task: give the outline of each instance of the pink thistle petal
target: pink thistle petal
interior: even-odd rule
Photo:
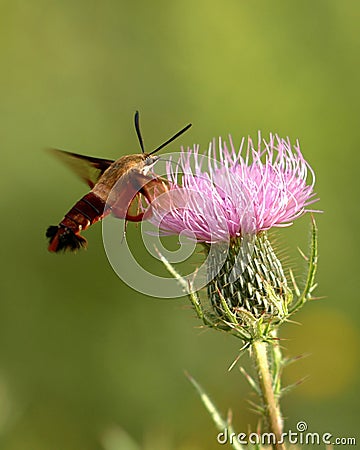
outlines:
[[[170,183],[170,191],[157,199],[152,205],[153,214],[150,221],[168,234],[182,233],[194,237],[200,242],[210,242],[226,241],[230,238],[248,234],[255,234],[273,227],[289,226],[297,218],[309,211],[308,206],[317,200],[313,191],[315,180],[314,172],[301,153],[298,141],[292,146],[289,138],[283,139],[271,133],[268,142],[262,139],[259,132],[257,148],[249,137],[246,150],[244,146],[245,138],[241,142],[240,147],[237,152],[229,135],[229,145],[219,137],[217,149],[214,139],[210,144],[207,154],[200,154],[198,145],[186,150],[182,149],[179,159],[175,164],[167,163],[167,177]]]

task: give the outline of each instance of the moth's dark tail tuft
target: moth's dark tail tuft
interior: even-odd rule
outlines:
[[[46,232],[46,237],[50,239],[50,243],[57,233],[59,229],[59,227],[57,226],[49,226]]]
[[[74,233],[70,228],[59,225],[60,226],[50,226],[46,232],[46,236],[49,240],[49,245],[48,249],[50,252],[71,251],[75,251],[83,247],[87,247],[87,240],[79,234]]]

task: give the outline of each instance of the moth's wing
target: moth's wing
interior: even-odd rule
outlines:
[[[153,176],[152,177],[143,175],[144,178],[144,184],[140,192],[146,199],[149,204],[156,200],[158,200],[161,195],[166,193],[169,191],[170,185],[169,181],[163,177]],[[148,180],[145,180],[146,176]]]
[[[134,222],[138,222],[142,220],[146,212],[146,219],[151,215],[151,203],[160,198],[168,203],[169,203],[167,196],[159,197],[164,194],[169,191],[169,182],[165,178],[149,175],[150,174],[145,175],[137,171],[133,171],[130,177],[124,177],[120,182],[120,190],[117,186],[117,191],[114,202],[112,206],[112,212],[115,217],[125,219]]]
[[[106,169],[114,162],[113,160],[91,157],[70,152],[65,151],[58,149],[51,149],[50,151],[57,157],[66,165],[88,184],[88,186],[92,189]]]
[[[139,209],[140,193],[142,182],[139,178],[140,173],[137,171],[131,170],[118,179],[107,200],[107,203],[110,207],[113,215],[117,218],[124,219],[136,222],[141,221],[143,214]]]

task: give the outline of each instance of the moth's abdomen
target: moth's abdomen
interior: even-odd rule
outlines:
[[[86,239],[80,235],[81,231],[85,230],[94,223],[102,219],[106,213],[105,202],[98,196],[92,192],[87,194],[75,204],[65,216],[58,226],[51,226],[47,229],[46,236],[49,240],[49,245],[48,250],[52,252],[67,251],[75,251],[87,245]]]

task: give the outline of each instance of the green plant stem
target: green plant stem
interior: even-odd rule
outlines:
[[[258,376],[260,389],[261,391],[265,415],[268,423],[269,431],[273,433],[276,439],[276,443],[273,447],[278,450],[285,450],[285,445],[279,442],[282,442],[283,424],[279,406],[274,394],[272,379],[267,354],[267,345],[273,345],[262,341],[255,341],[252,345],[252,354],[255,364]]]

